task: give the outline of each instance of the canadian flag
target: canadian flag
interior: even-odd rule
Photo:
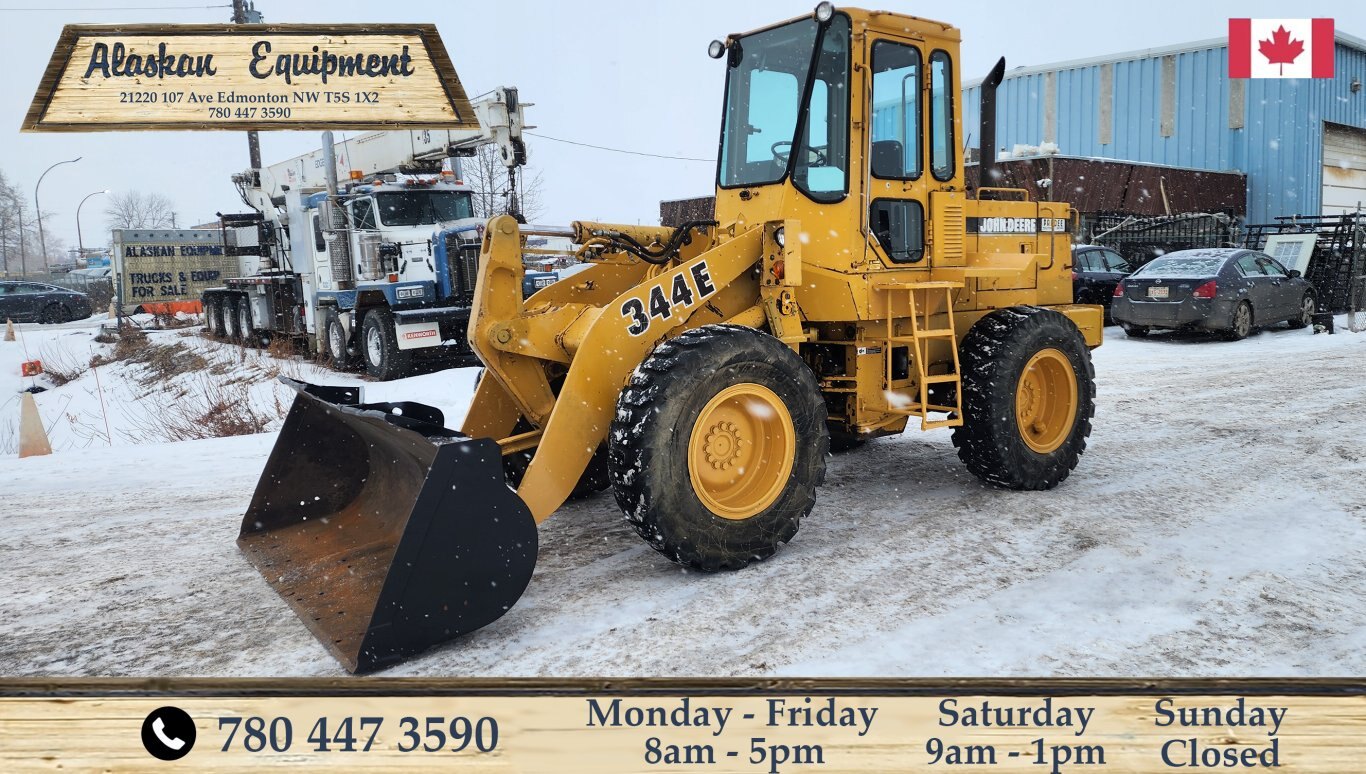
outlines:
[[[1335,39],[1334,34],[1334,20],[1330,18],[1296,19],[1264,19],[1230,18],[1229,23],[1229,78],[1332,78],[1334,74]]]

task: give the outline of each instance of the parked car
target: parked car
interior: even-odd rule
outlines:
[[[43,283],[16,281],[0,281],[0,317],[18,322],[30,322],[57,323],[86,318],[92,314],[93,306],[89,297],[83,293]]]
[[[1117,283],[1134,271],[1134,267],[1122,256],[1112,249],[1096,245],[1075,245],[1073,249],[1073,294],[1076,303],[1105,306],[1107,321],[1110,316],[1109,310]]]
[[[1313,286],[1296,271],[1289,271],[1265,253],[1239,248],[1211,248],[1177,251],[1153,260],[1117,284],[1111,304],[1112,315],[1129,336],[1144,336],[1152,329],[1201,329],[1220,332],[1229,340],[1243,339],[1255,328],[1285,322],[1296,329],[1310,325],[1316,308]]]

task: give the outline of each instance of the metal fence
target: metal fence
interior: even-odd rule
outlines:
[[[1315,245],[1304,276],[1314,285],[1320,312],[1349,313],[1349,324],[1354,331],[1366,330],[1366,300],[1362,296],[1366,289],[1362,275],[1366,270],[1366,258],[1363,254],[1363,244],[1366,240],[1366,214],[1353,213],[1333,216],[1290,216],[1278,218],[1272,223],[1247,225],[1242,246],[1252,249],[1263,249],[1269,236],[1276,234],[1315,234]]]
[[[1239,244],[1236,222],[1233,217],[1222,213],[1194,213],[1144,218],[1110,213],[1088,216],[1082,223],[1082,235],[1088,243],[1104,245],[1117,251],[1136,267],[1140,266],[1166,253],[1187,249],[1234,246]]]

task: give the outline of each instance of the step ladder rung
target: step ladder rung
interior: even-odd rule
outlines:
[[[916,331],[916,337],[921,338],[945,338],[957,335],[953,329],[926,329]]]
[[[922,379],[923,383],[928,384],[959,383],[959,374],[943,374],[941,375],[928,375]]]

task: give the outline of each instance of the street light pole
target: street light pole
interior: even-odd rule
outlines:
[[[78,162],[83,157],[77,157],[75,159],[57,162],[47,168],[39,178],[35,186],[35,209],[40,241],[40,249],[45,273],[48,273],[48,266],[44,234],[42,224],[41,210],[39,202],[39,190],[43,179],[47,173],[57,166],[65,164]]]
[[[78,260],[84,260],[83,236],[81,231],[80,218],[80,214],[81,208],[88,199],[96,195],[107,194],[111,192],[107,189],[105,190],[92,192],[84,197],[78,205],[76,216],[76,220],[78,235]]]

